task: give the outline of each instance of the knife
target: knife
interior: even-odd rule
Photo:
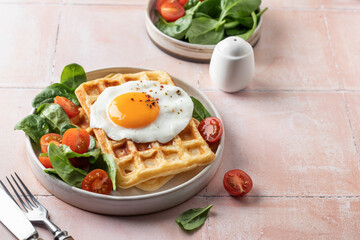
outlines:
[[[19,239],[24,240],[37,239],[39,234],[37,232],[26,216],[17,204],[4,190],[5,189],[0,188],[0,221]]]

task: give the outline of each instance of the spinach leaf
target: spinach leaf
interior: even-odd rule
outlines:
[[[222,11],[220,17],[220,21],[222,21],[226,17],[230,17],[235,19],[242,18],[249,15],[254,11],[259,8],[260,4],[261,4],[261,0],[221,0],[220,6],[221,6]]]
[[[210,208],[214,205],[210,205],[204,208],[199,208],[191,209],[185,212],[178,217],[176,219],[176,223],[185,230],[190,231],[195,229],[203,225],[208,215]]]
[[[94,137],[90,135],[90,144],[88,150],[88,151],[93,150],[96,146],[96,141]]]
[[[244,39],[245,40],[246,40],[252,35],[256,28],[257,24],[257,18],[255,12],[252,12],[251,15],[253,19],[253,27],[251,29],[244,33],[240,35],[237,35],[240,37]]]
[[[69,160],[68,159],[65,155],[54,143],[50,143],[49,147],[48,148],[48,153],[50,160],[51,163],[54,169],[61,179],[68,184],[72,186],[79,187],[81,187],[81,184],[83,180],[87,174],[87,172],[81,169],[73,167]]]
[[[60,133],[61,129],[65,126],[71,124],[69,118],[66,113],[60,105],[53,103],[46,103],[42,105],[37,109],[37,115],[45,119],[49,126],[51,131],[53,132]]]
[[[207,110],[202,104],[200,101],[195,98],[191,96],[191,98],[194,104],[194,107],[192,117],[193,117],[199,121],[201,122],[204,119],[208,117],[211,117],[210,113]]]
[[[186,4],[184,6],[185,10],[189,9],[193,7],[197,4],[198,4],[200,0],[188,0]]]
[[[89,161],[90,163],[94,163],[99,157],[100,153],[100,149],[94,149],[90,151],[86,152],[82,154],[77,153],[72,151],[69,146],[65,145],[61,145],[58,147],[61,152],[68,158],[83,157],[90,157]]]
[[[223,38],[224,34],[224,30],[223,26],[225,22],[226,21],[224,21],[220,23],[216,20],[212,18],[204,17],[194,18],[190,27],[187,32],[185,37],[189,40],[190,43],[199,44],[209,45],[218,43]]]
[[[73,128],[77,128],[77,126],[70,124],[65,124],[67,125],[63,125],[60,130],[60,135],[62,135],[69,129]]]
[[[221,13],[221,9],[220,4],[221,0],[205,0],[199,8],[197,12],[205,14],[211,17],[212,18],[216,19],[219,17]]]
[[[228,26],[231,24],[233,25],[232,27],[238,26],[237,25],[241,25],[248,28],[252,28],[254,22],[253,18],[250,13],[250,15],[242,18],[240,18],[235,21],[227,21],[226,25],[225,23],[225,28],[232,28]],[[261,13],[259,10],[255,11],[256,13],[257,23],[259,22],[262,15],[268,8],[266,8],[261,11]],[[235,24],[236,24],[235,26],[234,25]]]
[[[116,174],[117,166],[115,162],[115,161],[111,155],[104,153],[102,154],[101,154],[98,160],[92,165],[91,164],[91,169],[102,169],[106,171],[112,181],[113,186],[113,190],[116,190]]]
[[[247,32],[249,30],[246,28],[241,28],[237,27],[237,28],[226,29],[225,32],[227,36],[234,36],[243,34]]]
[[[37,115],[33,114],[31,114],[26,117],[16,124],[14,128],[16,130],[22,130],[38,145],[40,145],[40,138],[44,135],[50,132],[49,126],[45,120],[41,117]]]
[[[46,168],[48,169],[44,169],[44,172],[50,175],[52,175],[52,176],[57,178],[61,180],[61,179],[58,174],[57,174],[55,169],[51,168]]]
[[[190,26],[192,22],[193,16],[198,7],[202,4],[199,1],[195,6],[187,10],[185,15],[177,20],[173,22],[167,22],[159,13],[158,15],[159,19],[156,25],[158,29],[167,35],[176,39],[181,39],[184,37],[187,30]]]
[[[71,89],[74,90],[81,84],[87,81],[85,72],[82,66],[79,65],[75,63],[65,66],[64,68],[61,75],[61,83],[65,85]]]
[[[37,95],[34,99],[32,103],[32,106],[36,109],[40,106],[45,103],[53,103],[56,96],[61,96],[65,97],[70,100],[75,104],[78,105],[80,104],[73,90],[69,88],[63,84],[59,83],[55,83],[47,87]]]

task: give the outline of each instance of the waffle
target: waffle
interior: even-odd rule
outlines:
[[[145,143],[137,143],[127,139],[117,141],[110,139],[102,129],[94,129],[95,135],[103,152],[107,153],[113,156],[117,166],[117,185],[121,188],[129,188],[137,185],[141,188],[148,189],[152,187],[152,184],[158,185],[169,180],[171,175],[190,170],[198,166],[206,165],[212,162],[216,157],[199,133],[196,124],[196,120],[191,119],[187,127],[172,140],[165,144],[157,142]],[[163,84],[175,85],[171,78],[167,73],[160,71],[147,71],[133,74],[111,74],[103,78],[84,83],[77,88],[75,92],[87,116],[90,116],[90,108],[104,89],[108,87],[120,85],[128,81],[143,80],[150,80],[157,81]]]

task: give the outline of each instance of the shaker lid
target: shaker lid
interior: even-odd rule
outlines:
[[[240,57],[249,54],[252,50],[252,48],[250,44],[241,38],[240,37],[232,36],[234,37],[229,37],[223,40],[218,43],[218,49],[223,55],[231,57]]]

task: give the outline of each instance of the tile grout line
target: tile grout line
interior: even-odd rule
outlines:
[[[63,7],[62,9],[63,4],[63,0],[60,3],[60,8],[58,17],[58,21],[56,33],[55,45],[53,55],[52,68],[51,72],[50,81],[51,84],[54,83],[54,74],[55,70],[56,56],[58,44],[58,40],[59,36],[60,25],[62,13]]]
[[[355,133],[353,127],[352,121],[351,112],[348,106],[348,104],[346,100],[345,94],[343,92],[343,99],[345,107],[346,114],[348,119],[349,127],[350,125],[350,130],[352,135],[353,143],[355,147],[355,148],[359,163],[360,163],[360,157],[358,145],[356,140]]]

